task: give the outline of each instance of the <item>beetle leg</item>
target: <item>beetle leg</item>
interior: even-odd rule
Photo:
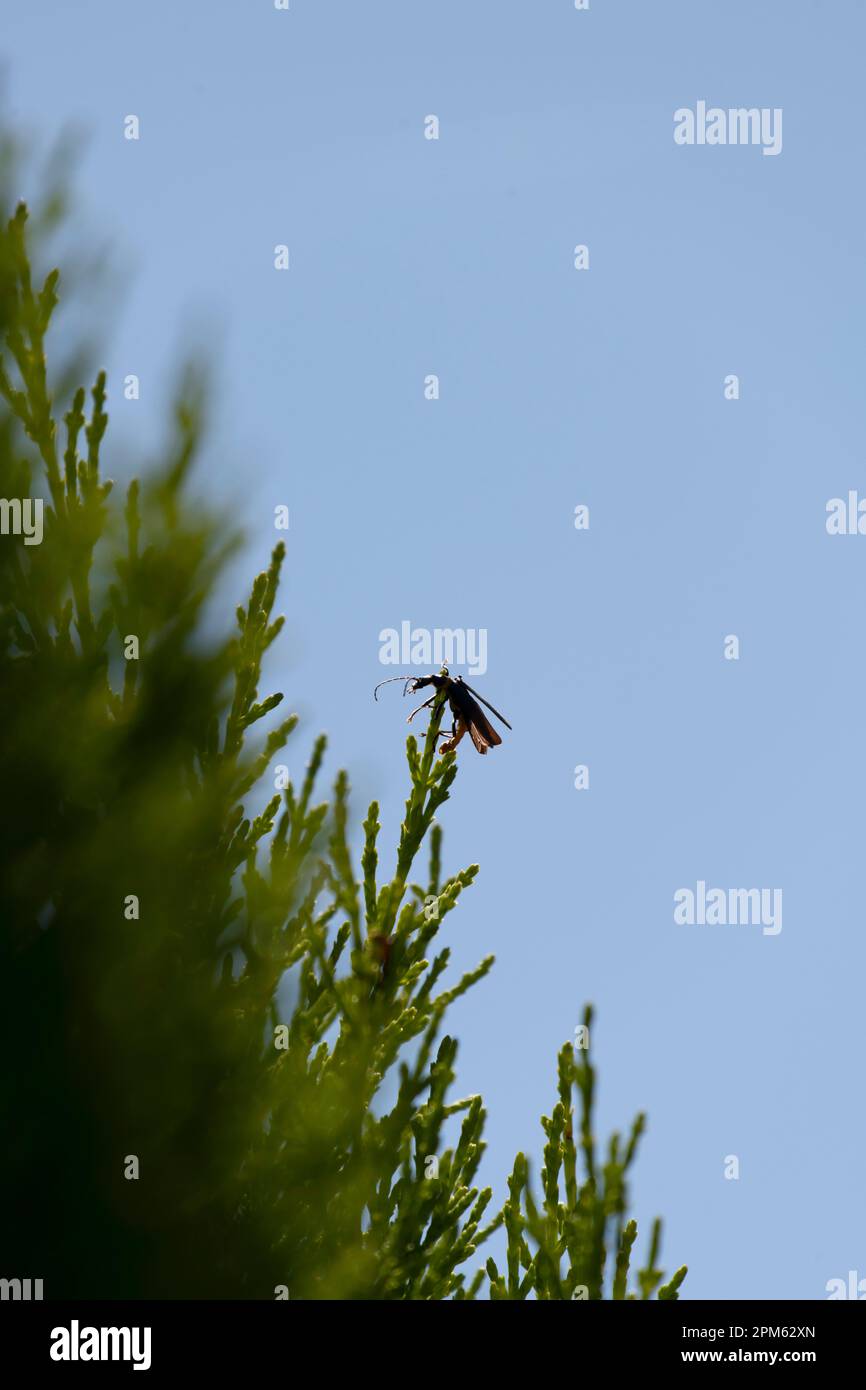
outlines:
[[[457,746],[468,730],[468,726],[461,716],[457,716],[453,722],[452,727],[452,736],[442,744],[439,749],[440,755],[455,750]]]
[[[431,707],[437,697],[435,694],[434,696],[420,705],[414,710],[410,714],[407,718],[407,722],[411,722],[415,715],[422,710]]]

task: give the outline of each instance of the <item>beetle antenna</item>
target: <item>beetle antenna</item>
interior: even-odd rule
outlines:
[[[385,680],[377,684],[374,690],[374,699],[377,699],[377,691],[385,684],[401,680],[407,683],[416,678],[413,676],[404,676],[400,675]]]

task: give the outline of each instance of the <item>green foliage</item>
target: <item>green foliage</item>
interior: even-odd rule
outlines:
[[[8,1206],[2,1247],[6,1273],[45,1278],[46,1297],[467,1298],[486,1290],[483,1268],[468,1281],[464,1265],[503,1222],[508,1238],[508,1280],[487,1265],[493,1297],[571,1297],[582,1282],[600,1298],[611,1224],[617,1257],[613,1296],[624,1297],[634,1226],[626,1220],[626,1177],[638,1131],[621,1157],[616,1140],[599,1174],[591,1134],[593,1070],[566,1047],[560,1056],[560,1099],[546,1128],[543,1207],[531,1197],[526,1160],[518,1157],[504,1210],[485,1221],[492,1194],[476,1185],[485,1116],[479,1096],[452,1100],[457,1043],[442,1030],[448,1005],[488,973],[492,956],[446,987],[449,952],[437,939],[477,866],[443,877],[438,813],[455,783],[457,757],[435,755],[443,700],[437,699],[423,745],[407,739],[410,786],[392,875],[381,873],[377,804],[364,820],[360,872],[355,873],[347,777],[339,773],[330,803],[315,799],[326,740],[315,741],[304,776],[265,801],[259,790],[296,728],[296,716],[270,721],[283,695],[260,695],[263,662],[283,623],[273,612],[284,548],[277,546],[224,640],[205,640],[204,609],[230,545],[221,525],[189,501],[188,479],[200,448],[203,396],[191,375],[178,395],[167,462],[118,502],[101,468],[108,418],[105,374],[57,413],[46,363],[45,340],[57,300],[58,273],[34,282],[26,244],[27,212],[20,206],[0,233],[0,497],[10,499],[46,494],[42,544],[0,535],[0,1040],[14,1067],[3,1069],[0,1098],[7,1134],[0,1165]],[[581,1153],[588,1173],[578,1189],[570,1116],[573,1085],[582,1097]],[[647,1268],[637,1276],[643,1298],[659,1289],[656,1230]],[[675,1297],[682,1270],[657,1296]]]
[[[487,1265],[493,1299],[524,1299],[532,1292],[538,1299],[602,1299],[605,1295],[606,1264],[615,1256],[609,1295],[615,1300],[638,1297],[649,1300],[657,1291],[659,1300],[676,1299],[687,1270],[683,1266],[666,1285],[657,1263],[661,1233],[661,1221],[655,1221],[646,1265],[637,1272],[637,1292],[627,1292],[631,1257],[637,1234],[637,1222],[628,1219],[627,1173],[633,1162],[646,1119],[642,1114],[636,1117],[624,1149],[617,1133],[610,1138],[606,1161],[600,1164],[592,1127],[596,1075],[590,1057],[591,1008],[586,1008],[579,1047],[565,1043],[558,1057],[558,1100],[551,1117],[541,1119],[546,1136],[542,1174],[543,1203],[540,1209],[530,1191],[528,1165],[523,1153],[517,1156],[509,1182],[509,1197],[503,1212],[507,1234],[507,1277],[501,1275],[492,1258]],[[580,1132],[575,1137],[573,1096],[576,1089],[580,1102]],[[578,1167],[582,1167],[582,1181],[578,1181]]]

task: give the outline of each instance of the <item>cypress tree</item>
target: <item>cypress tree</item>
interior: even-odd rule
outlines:
[[[444,1030],[449,1005],[486,975],[494,958],[450,981],[446,923],[478,867],[444,873],[438,813],[453,791],[458,755],[436,756],[443,699],[436,701],[424,742],[407,738],[409,788],[392,876],[380,872],[378,805],[368,808],[357,866],[345,773],[339,773],[329,800],[318,799],[325,738],[314,741],[302,780],[261,793],[297,724],[278,693],[261,694],[262,662],[284,623],[274,612],[284,548],[278,545],[222,639],[207,638],[203,610],[231,546],[222,526],[191,503],[188,482],[201,448],[203,399],[193,376],[180,383],[165,461],[118,496],[104,475],[109,393],[104,372],[58,407],[47,371],[46,341],[59,293],[59,272],[35,278],[28,250],[26,209],[19,205],[0,232],[0,496],[4,503],[0,569],[0,1031],[3,1049],[3,1261],[6,1274],[43,1279],[49,1298],[676,1298],[685,1269],[664,1283],[656,1222],[645,1265],[629,1276],[636,1229],[628,1214],[627,1178],[644,1120],[598,1155],[592,1127],[595,1074],[587,1047],[563,1046],[536,1195],[526,1157],[518,1154],[501,1211],[478,1181],[485,1115],[480,1096],[453,1098],[458,1043]],[[481,1247],[502,1226],[506,1272]]]

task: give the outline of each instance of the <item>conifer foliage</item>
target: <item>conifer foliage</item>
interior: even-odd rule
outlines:
[[[380,871],[378,806],[368,808],[357,870],[346,775],[338,775],[329,803],[317,798],[325,739],[315,741],[302,780],[263,795],[297,720],[283,715],[281,694],[261,695],[262,664],[284,621],[273,613],[284,549],[278,545],[223,641],[208,639],[203,614],[229,546],[220,525],[189,503],[189,478],[200,448],[203,399],[192,378],[179,391],[165,463],[117,497],[104,475],[108,390],[104,374],[57,406],[47,369],[46,339],[60,289],[57,270],[38,280],[28,257],[26,208],[18,206],[0,234],[0,499],[43,499],[42,538],[15,533],[13,506],[0,539],[0,1001],[4,1274],[44,1279],[45,1297],[373,1299],[676,1297],[684,1269],[664,1284],[655,1227],[647,1262],[628,1286],[635,1224],[628,1219],[626,1179],[643,1121],[599,1159],[591,1127],[595,1075],[587,1050],[562,1048],[556,1107],[546,1120],[540,1197],[534,1196],[527,1160],[519,1154],[502,1211],[477,1181],[485,1116],[480,1097],[453,1098],[457,1045],[444,1029],[449,1004],[489,972],[492,956],[460,979],[448,980],[447,920],[478,868],[444,874],[438,815],[457,776],[457,755],[436,756],[441,697],[423,743],[407,739],[409,790],[392,876]],[[498,1227],[506,1273],[481,1248]]]

